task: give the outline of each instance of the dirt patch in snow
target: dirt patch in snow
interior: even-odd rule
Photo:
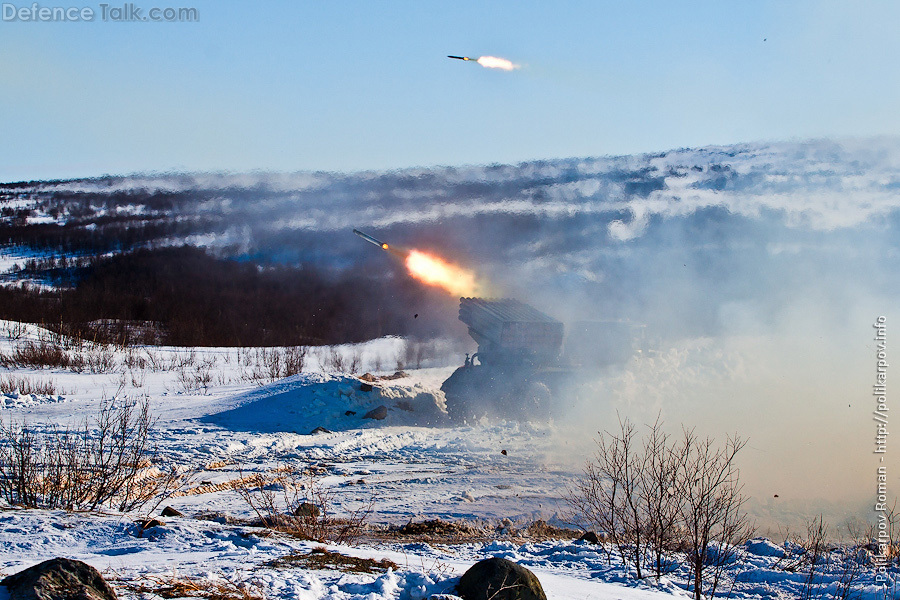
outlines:
[[[359,558],[330,551],[323,547],[317,547],[307,554],[292,554],[273,560],[265,565],[278,569],[301,568],[315,570],[335,570],[358,573],[376,573],[383,572],[389,569],[398,570],[399,568],[397,564],[387,559],[376,560],[368,558]]]

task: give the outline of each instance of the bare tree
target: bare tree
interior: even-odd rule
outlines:
[[[629,421],[620,419],[618,433],[604,432],[597,441],[598,450],[567,498],[579,521],[588,523],[606,533],[624,561],[633,565],[637,579],[643,577],[649,570],[658,578],[679,568],[676,558],[682,552],[687,559],[689,571],[688,589],[693,588],[695,598],[712,597],[719,588],[724,569],[736,556],[737,546],[748,539],[752,531],[742,507],[744,503],[734,458],[746,443],[738,437],[728,438],[724,448],[718,448],[711,438],[701,440],[686,428],[682,439],[674,440],[665,432],[659,419],[651,425],[639,448],[637,443],[635,426]]]
[[[685,429],[681,444],[686,463],[680,471],[675,490],[682,503],[680,519],[686,533],[691,581],[695,600],[714,596],[719,586],[724,567],[736,558],[736,546],[746,541],[753,531],[742,508],[746,499],[741,494],[742,487],[739,482],[739,472],[734,458],[747,443],[736,435],[727,438],[724,447],[717,447],[712,438],[699,439],[692,430]]]
[[[632,563],[637,578],[643,578],[642,566],[644,562],[647,541],[644,535],[645,528],[643,506],[641,502],[641,487],[643,480],[644,459],[635,448],[635,425],[628,420],[620,420],[618,434],[604,432],[597,441],[598,448],[593,461],[587,463],[582,477],[568,496],[568,501],[582,519],[606,533],[617,548],[623,559]]]
[[[645,530],[653,562],[653,569],[657,580],[676,569],[678,564],[667,559],[667,554],[678,542],[679,519],[683,505],[683,501],[678,492],[678,476],[686,467],[687,456],[683,445],[677,446],[670,443],[669,435],[663,432],[659,417],[649,428],[649,432],[644,443],[644,457],[642,473],[640,501],[645,518]]]

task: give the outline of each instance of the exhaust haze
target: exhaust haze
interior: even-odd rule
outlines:
[[[171,244],[184,242],[244,260],[313,264],[332,270],[359,268],[388,277],[410,277],[405,271],[386,266],[392,259],[350,234],[358,226],[394,247],[413,248],[469,270],[453,272],[433,261],[409,267],[427,281],[423,271],[441,272],[447,292],[424,307],[408,307],[434,329],[466,341],[466,328],[457,320],[458,294],[517,298],[566,323],[589,321],[628,321],[643,331],[639,350],[625,362],[591,370],[575,394],[560,399],[567,411],[558,426],[574,432],[561,451],[575,465],[587,459],[596,431],[615,428],[616,412],[639,423],[652,422],[658,413],[673,431],[683,424],[722,440],[730,432],[750,439],[741,456],[742,476],[760,518],[785,515],[867,516],[876,486],[875,424],[872,418],[876,362],[873,321],[886,317],[888,364],[892,356],[893,323],[900,323],[900,141],[889,137],[857,140],[741,144],[632,156],[549,160],[510,165],[470,166],[349,174],[293,173],[151,175],[29,184],[15,189],[51,207],[58,200],[62,218],[77,207],[104,206],[108,214],[152,214],[151,204],[163,198],[184,221],[199,223],[195,229],[159,240]],[[898,489],[900,451],[889,446],[885,458],[891,489]],[[895,398],[888,373],[888,402]]]

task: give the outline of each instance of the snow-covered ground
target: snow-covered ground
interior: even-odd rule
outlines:
[[[193,472],[179,495],[164,502],[186,516],[162,518],[163,524],[143,530],[134,521],[146,514],[88,513],[0,508],[0,573],[9,574],[57,555],[84,560],[104,572],[124,598],[140,596],[139,587],[181,578],[249,588],[265,598],[418,599],[452,592],[459,576],[476,561],[491,556],[507,557],[535,571],[550,599],[687,597],[684,567],[657,582],[653,577],[637,581],[611,548],[579,541],[528,538],[526,525],[540,519],[560,527],[567,524],[566,490],[578,474],[591,446],[573,426],[561,423],[483,422],[462,427],[447,420],[440,384],[455,368],[434,360],[397,378],[376,381],[368,392],[358,378],[332,372],[340,355],[360,373],[381,364],[378,374],[389,375],[403,349],[403,340],[392,338],[309,353],[302,373],[278,380],[264,374],[262,350],[146,348],[123,350],[83,347],[69,350],[94,357],[82,371],[0,369],[0,383],[28,381],[55,389],[50,393],[0,392],[0,419],[39,427],[85,419],[97,414],[101,399],[147,397],[157,421],[152,434],[161,462],[178,465]],[[365,574],[274,564],[279,558],[308,554],[320,545],[245,524],[256,515],[231,482],[251,474],[269,475],[287,466],[316,473],[316,484],[328,490],[335,514],[342,515],[372,505],[368,522],[384,533],[389,527],[436,518],[467,523],[489,534],[454,544],[403,540],[402,536],[367,534],[355,543],[328,546],[329,550],[356,557],[391,560],[397,568]],[[842,577],[852,576],[853,597],[873,599],[900,597],[895,590],[877,586],[871,554],[861,549],[840,549],[825,554],[811,580],[803,570],[788,570],[795,548],[757,539],[741,549],[740,559],[726,569],[725,592],[739,598],[837,597]],[[0,353],[10,356],[19,345],[49,340],[47,331],[0,322]],[[384,405],[385,419],[366,419],[364,414]],[[194,518],[203,513],[219,513],[218,521]]]

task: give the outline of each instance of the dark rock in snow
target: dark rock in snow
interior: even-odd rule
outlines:
[[[11,600],[117,600],[116,594],[95,568],[83,562],[64,558],[55,558],[41,563],[1,580],[0,584],[7,587]]]
[[[360,386],[360,391],[365,392],[369,392],[373,391],[374,387],[372,384],[368,383],[361,383]]]
[[[295,517],[310,517],[315,518],[319,517],[321,513],[319,508],[315,505],[307,502],[303,502],[295,509],[293,513]]]
[[[367,412],[362,418],[369,419],[381,420],[386,419],[388,410],[386,406],[381,405]]]
[[[332,431],[331,431],[326,428],[319,426],[318,426],[310,432],[310,435],[313,435],[321,433],[332,433]]]
[[[345,412],[345,416],[352,416],[357,414],[356,411],[348,410],[346,411]]]
[[[150,518],[152,519],[145,519],[137,522],[140,527],[142,531],[155,527],[160,526],[164,526],[165,524],[164,522],[157,519]]]
[[[184,514],[170,506],[166,506],[161,512],[162,517],[183,517]]]
[[[465,600],[546,600],[546,596],[537,577],[529,569],[503,558],[494,557],[479,562],[472,566],[461,578],[457,588],[460,596]]]
[[[599,544],[602,542],[594,531],[588,531],[581,536],[577,541],[584,541],[593,544]]]

